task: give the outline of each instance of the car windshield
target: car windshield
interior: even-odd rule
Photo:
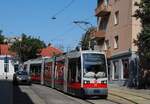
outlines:
[[[27,72],[23,71],[20,71],[16,73],[19,75],[27,75]]]
[[[84,68],[84,77],[91,77],[96,78],[94,77],[99,78],[103,78],[107,76],[106,64],[105,60],[105,56],[102,54],[91,54],[87,53],[89,54],[85,54],[83,55],[84,63],[83,61],[84,66],[83,64]]]

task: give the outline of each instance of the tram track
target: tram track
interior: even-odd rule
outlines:
[[[116,96],[126,100],[130,102],[132,102],[132,104],[148,104],[150,101],[149,97],[147,97],[149,96],[145,97],[136,93],[128,92],[121,91],[115,90],[117,91],[111,90],[109,90],[109,95],[112,96]]]
[[[133,92],[126,92],[119,90],[120,91],[116,90],[110,90],[109,93],[108,97],[105,101],[106,102],[109,104],[109,103],[112,104],[149,104],[150,100],[150,96],[148,95],[141,94]],[[86,100],[90,103],[93,104],[101,104],[100,102],[104,101],[103,99],[94,99],[90,100]],[[104,104],[106,104],[105,102]]]
[[[93,100],[87,100],[85,101],[91,104],[122,104],[111,100],[96,99],[91,99]]]
[[[97,99],[93,100],[94,99],[90,100],[86,100],[88,103],[93,104],[140,104],[136,102],[125,98],[123,97],[112,94],[109,94],[109,97],[105,100],[101,99]]]
[[[107,100],[109,100],[117,102],[119,104],[140,104],[136,102],[135,101],[122,96],[120,96],[116,94],[108,93],[111,95],[108,95],[112,97]],[[114,98],[115,98],[115,99],[114,100]]]
[[[105,100],[101,99],[97,99],[87,100],[85,101],[91,104],[137,104],[137,103],[130,101],[127,99],[125,99],[121,97],[113,95],[109,95],[111,96],[111,98],[109,98]],[[113,96],[114,97],[112,97],[112,96]]]
[[[140,97],[146,100],[150,100],[150,96],[145,94],[144,95],[139,93],[131,92],[127,92],[120,90],[112,90],[110,91],[115,92],[122,93],[134,96]]]

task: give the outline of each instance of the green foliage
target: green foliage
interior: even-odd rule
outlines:
[[[12,45],[10,50],[15,51],[18,56],[21,62],[22,62],[26,61],[30,59],[37,58],[38,55],[36,54],[38,54],[40,49],[44,48],[46,46],[44,42],[40,40],[40,39],[25,35],[26,34],[22,34],[22,38],[21,40],[17,40],[17,41],[12,44],[14,45]]]
[[[141,20],[142,28],[141,32],[138,36],[137,42],[136,40],[135,42],[138,47],[138,51],[142,67],[145,68],[150,68],[150,65],[146,63],[148,63],[149,60],[150,62],[150,0],[141,0],[141,2],[139,3],[136,2],[135,5],[139,7],[139,9],[137,9],[135,15],[134,15],[136,18]]]
[[[80,43],[79,43],[82,48],[82,50],[87,50],[92,47],[90,45],[91,39],[92,38],[90,38],[92,33],[93,33],[94,30],[95,32],[95,27],[92,27],[88,29],[85,34],[84,33],[81,39]]]
[[[4,42],[4,38],[5,38],[3,34],[2,36],[2,32],[4,31],[0,30],[0,44],[3,44]]]

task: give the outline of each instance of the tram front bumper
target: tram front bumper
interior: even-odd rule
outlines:
[[[84,94],[88,96],[95,96],[108,95],[108,88],[87,88],[89,89],[84,89]]]

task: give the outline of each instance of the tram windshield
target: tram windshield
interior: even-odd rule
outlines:
[[[85,53],[87,54],[83,54],[83,65],[84,73],[84,77],[89,78],[103,78],[107,77],[106,63],[105,56],[103,54],[89,53]]]

